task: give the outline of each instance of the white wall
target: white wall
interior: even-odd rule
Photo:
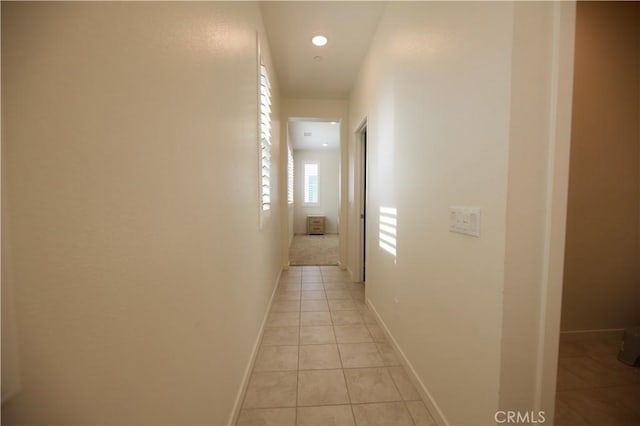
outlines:
[[[519,2],[514,5],[514,27],[512,73],[506,246],[500,384],[500,406],[502,410],[544,410],[548,424],[553,424],[562,281],[571,124],[571,108],[574,44],[575,4],[570,2]]]
[[[294,150],[295,177],[294,182],[294,234],[307,234],[307,215],[325,215],[325,232],[329,234],[338,234],[339,198],[339,180],[340,150]],[[319,203],[316,205],[304,204],[304,166],[305,162],[317,162],[319,169]]]
[[[3,425],[30,424],[224,424],[228,421],[281,265],[279,211],[277,207],[259,231],[256,31],[263,33],[259,9],[256,3],[88,3],[2,3],[3,157],[5,164],[3,219],[9,218],[5,248],[11,260],[3,267],[13,282],[23,391],[1,407]],[[279,159],[278,100],[274,99],[275,159]],[[263,36],[262,44],[269,68],[268,46]],[[279,192],[275,184],[274,206],[278,206]],[[271,70],[276,95],[276,77]]]
[[[381,206],[397,207],[398,214],[397,261],[377,247],[377,238],[370,236],[367,251],[367,296],[391,332],[451,424],[493,424],[493,410],[498,406],[498,388],[505,229],[505,217],[511,63],[512,4],[390,3],[384,14],[360,79],[351,99],[350,123],[359,123],[366,115],[368,122],[369,174],[367,235],[377,236],[378,219],[375,214]],[[464,236],[447,231],[450,205],[469,205],[482,207],[482,239]],[[356,220],[357,209],[353,208],[352,220]]]
[[[534,303],[532,315],[524,317],[535,324],[522,339],[533,343],[534,367],[515,353],[503,350],[503,313],[521,305],[523,299],[507,300],[506,287],[518,296],[533,292],[541,301],[547,284],[559,285],[557,264],[548,265],[550,253],[563,244],[562,209],[562,182],[566,183],[567,158],[559,157],[558,171],[552,161],[558,122],[566,126],[570,119],[566,114],[558,119],[553,101],[554,83],[571,86],[571,74],[557,79],[561,66],[556,63],[556,22],[561,22],[554,4],[545,4],[542,11],[522,9],[535,6],[509,3],[415,3],[388,3],[350,102],[350,170],[349,217],[353,224],[358,221],[357,137],[357,125],[367,118],[369,157],[367,275],[366,292],[368,301],[376,311],[431,398],[432,408],[448,424],[495,424],[494,411],[515,401],[500,396],[518,388],[517,378],[501,375],[510,366],[535,369],[533,375],[523,376],[524,386],[535,389],[527,401],[529,410],[538,405],[539,380],[542,302]],[[482,227],[480,239],[448,232],[449,205],[479,206],[482,210]],[[382,206],[397,208],[397,258],[378,248],[376,211]],[[523,213],[529,212],[534,226],[522,235],[543,231],[530,245],[516,245],[518,233],[508,226],[508,219]],[[526,158],[528,139],[511,118],[519,113],[520,123],[540,132],[533,158]],[[507,273],[532,258],[527,266],[534,274],[526,291]],[[349,270],[356,276],[358,229],[349,227]],[[530,101],[523,89],[527,68],[534,67],[539,98]],[[537,35],[542,39],[531,58],[513,53]],[[535,197],[512,203],[526,183],[538,180]],[[527,12],[533,12],[537,28],[526,19]],[[529,161],[533,163],[521,173],[516,172]],[[518,252],[507,254],[507,247],[516,247]],[[566,134],[560,147],[569,147]],[[512,156],[512,146],[521,150]],[[522,108],[533,116],[525,117]],[[547,175],[535,174],[542,169]]]
[[[13,396],[21,390],[20,367],[18,356],[15,311],[15,302],[14,289],[10,286],[9,281],[6,277],[2,277],[2,284],[1,309],[2,316],[1,329],[2,327],[1,339],[2,337],[1,348],[2,372],[1,397],[3,403]],[[6,264],[6,258],[2,258],[2,263]]]
[[[6,222],[6,215],[3,216],[2,224],[0,226],[0,232],[3,247],[0,262],[1,298],[1,358],[2,362],[1,383],[1,398],[3,403],[21,389],[20,376],[20,367],[18,361],[14,295],[14,290],[5,276],[7,272],[6,268],[1,267],[8,262],[7,253],[4,246],[7,233],[5,228]],[[0,152],[0,175],[3,182],[6,180],[4,162],[4,143]],[[6,191],[2,191],[0,198],[0,207],[5,204]],[[1,125],[3,115],[0,113],[0,127],[2,130],[2,140],[4,140],[5,126]]]

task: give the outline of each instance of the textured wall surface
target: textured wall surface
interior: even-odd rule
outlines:
[[[504,260],[511,65],[512,7],[511,3],[388,3],[350,105],[352,129],[366,117],[368,126],[368,164],[367,295],[446,417],[450,424],[487,424],[493,422],[493,412],[498,404],[499,366]],[[482,237],[476,238],[452,233],[447,229],[450,205],[469,205],[482,207]],[[380,206],[397,208],[397,258],[378,247],[378,213]],[[352,155],[358,142],[354,136],[351,141]],[[357,221],[357,200],[351,219]]]
[[[367,231],[367,297],[385,323],[441,415],[451,424],[493,424],[497,408],[533,410],[546,391],[540,377],[555,376],[559,307],[545,301],[559,302],[560,293],[546,290],[561,287],[563,238],[570,113],[571,63],[561,59],[572,58],[573,8],[549,3],[428,2],[390,3],[384,12],[365,65],[351,98],[350,176],[354,183],[349,194],[351,223],[358,223],[358,124],[367,119],[368,180]],[[481,207],[481,237],[476,238],[448,232],[449,207],[458,205]],[[378,247],[379,208],[397,208],[396,257]],[[349,268],[357,273],[358,229],[350,225]],[[547,313],[551,332],[547,344]]]
[[[4,216],[9,232],[6,249],[11,261],[6,265],[14,286],[18,344],[23,390],[2,407],[2,424],[120,424],[225,424],[228,420],[281,264],[277,208],[259,231],[256,30],[262,33],[260,13],[256,3],[70,3],[2,3],[3,140],[6,170]],[[262,40],[263,54],[269,65],[268,45]],[[279,128],[276,98],[273,128]],[[280,158],[276,142],[273,158]]]

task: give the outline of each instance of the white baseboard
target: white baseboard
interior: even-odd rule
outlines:
[[[604,329],[582,330],[569,330],[560,332],[560,339],[563,341],[574,341],[595,339],[602,338],[615,338],[619,337],[622,338],[622,335],[625,329],[623,328],[616,328],[612,329]]]
[[[230,417],[227,425],[232,426],[236,424],[239,415],[251,372],[253,369],[266,324],[277,289],[279,285],[282,269],[281,269],[278,275],[261,324],[249,361],[244,373],[239,391],[238,391]]]
[[[565,334],[584,333],[595,333],[610,332],[614,332],[623,331],[626,329],[624,328],[614,328],[610,329],[601,329],[579,330],[574,330],[560,331],[561,334]]]
[[[418,376],[413,366],[407,358],[395,339],[378,313],[371,300],[367,298],[366,301],[379,325],[383,331],[394,351],[407,372],[407,375],[420,394],[420,395],[428,410],[438,425],[443,425],[448,426],[449,424],[444,414],[421,379]]]
[[[352,271],[349,267],[345,265],[345,268],[346,270],[349,274],[349,276],[352,282],[356,282],[358,281],[354,280],[354,275]]]

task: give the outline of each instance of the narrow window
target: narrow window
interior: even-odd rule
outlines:
[[[319,186],[318,163],[304,163],[304,204],[317,204],[319,199]]]
[[[271,204],[271,108],[270,110],[271,101],[270,84],[266,67],[261,64],[260,69],[260,140],[261,162],[261,201],[262,211],[270,210]]]
[[[288,146],[288,179],[287,184],[288,204],[294,204],[294,161],[292,153],[290,146]]]

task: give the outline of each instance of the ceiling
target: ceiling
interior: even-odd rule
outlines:
[[[384,2],[358,1],[265,1],[260,3],[266,30],[281,94],[283,98],[347,99],[369,46],[385,4]],[[311,37],[318,34],[325,35],[328,39],[327,46],[315,47],[311,42]],[[318,55],[322,59],[313,59]]]
[[[294,150],[335,150],[339,149],[340,143],[340,124],[337,122],[329,122],[316,120],[302,119],[290,119],[288,123],[289,135],[289,139]],[[327,144],[326,148],[323,144]]]

